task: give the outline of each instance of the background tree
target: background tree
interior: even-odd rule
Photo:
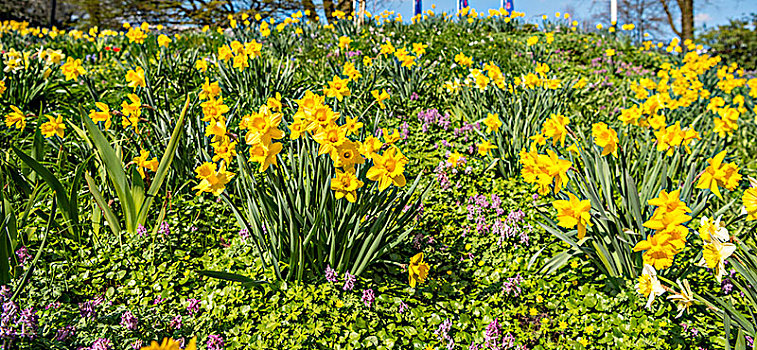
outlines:
[[[671,0],[658,0],[662,6],[671,29],[674,33],[680,37],[682,41],[694,38],[694,0],[676,0],[674,4]],[[676,27],[674,16],[674,11],[678,11],[680,22],[680,29]]]
[[[630,23],[634,24],[633,36],[637,41],[641,41],[645,40],[644,33],[648,33],[653,38],[660,38],[665,36],[669,32],[668,23],[664,8],[659,0],[618,0],[618,21],[619,25]],[[594,0],[592,4],[592,8],[599,8],[599,12],[595,12],[594,18],[601,21],[609,22],[610,12],[610,6],[608,1],[604,0]]]
[[[712,53],[718,55],[728,64],[735,62],[748,71],[753,71],[757,70],[757,56],[753,53],[757,52],[757,13],[753,13],[749,16],[746,16],[740,19],[732,19],[728,25],[722,25],[708,31],[699,38],[703,44],[710,47]]]

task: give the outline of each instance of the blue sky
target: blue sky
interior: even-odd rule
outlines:
[[[696,1],[695,18],[696,27],[701,28],[704,24],[709,27],[728,23],[728,19],[752,13],[757,13],[757,0],[712,0],[707,3]],[[548,14],[553,16],[555,12],[563,12],[567,9],[573,8],[575,13],[570,13],[579,18],[589,18],[588,14],[592,12],[591,6],[592,0],[514,0],[515,10],[526,14],[526,18],[538,18],[543,14]],[[385,9],[393,10],[402,14],[403,18],[409,19],[413,14],[413,0],[382,0],[387,5],[375,7],[379,12]],[[432,4],[436,4],[437,12],[446,11],[450,13],[455,11],[455,0],[423,0],[424,10],[430,9]],[[499,8],[501,0],[469,0],[469,5],[480,11],[485,11],[491,8]],[[367,0],[367,10],[372,10],[373,0]]]

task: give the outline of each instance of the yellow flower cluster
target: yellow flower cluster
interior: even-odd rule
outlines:
[[[199,191],[198,194],[205,192],[213,193],[216,196],[220,195],[225,188],[225,185],[236,175],[226,170],[228,164],[236,154],[235,146],[237,142],[232,140],[227,132],[226,119],[224,115],[231,109],[223,103],[220,86],[217,82],[210,83],[207,77],[202,85],[199,97],[205,101],[201,103],[203,114],[202,121],[207,122],[205,129],[205,136],[211,136],[212,145],[214,149],[213,162],[221,161],[219,164],[208,162],[203,163],[195,170],[196,176],[201,182],[192,189]]]
[[[657,207],[652,216],[643,226],[655,230],[654,234],[649,236],[644,240],[637,243],[633,248],[634,252],[644,251],[643,256],[644,263],[652,266],[658,270],[672,266],[673,259],[685,246],[688,228],[682,225],[692,219],[688,214],[692,210],[679,199],[680,189],[669,193],[662,189],[657,198],[648,200],[648,204]]]
[[[540,133],[530,137],[537,145],[541,146],[545,145],[547,140],[551,138],[553,147],[559,142],[560,142],[561,147],[564,147],[566,137],[568,132],[567,127],[570,119],[562,115],[555,114],[551,114],[550,118],[544,122]]]
[[[244,43],[234,40],[228,45],[223,45],[218,48],[218,59],[224,62],[232,61],[232,67],[238,69],[241,73],[244,69],[249,67],[249,58],[255,59],[257,57],[261,56],[262,44],[253,39],[251,42]]]
[[[521,174],[525,182],[531,184],[535,184],[539,194],[544,195],[549,194],[550,186],[554,186],[554,193],[558,193],[569,181],[567,174],[572,165],[571,161],[559,158],[557,154],[551,150],[546,150],[547,154],[540,154],[533,143],[531,149],[527,153],[525,149],[520,152],[519,157],[519,161],[522,166]]]
[[[738,128],[739,116],[747,112],[744,95],[735,92],[737,88],[748,87],[750,96],[757,96],[757,79],[748,80],[736,77],[744,74],[736,65],[723,66],[717,70],[717,90],[711,91],[704,87],[703,76],[720,62],[720,58],[697,54],[694,50],[684,55],[682,67],[674,67],[669,63],[663,64],[657,74],[658,82],[648,78],[642,78],[630,87],[639,103],[622,110],[618,118],[625,124],[653,128],[658,139],[658,151],[665,152],[669,155],[674,152],[674,147],[684,147],[689,150],[688,146],[692,141],[700,138],[698,132],[691,126],[683,130],[680,125],[668,125],[664,117],[676,109],[697,106],[696,102],[705,104],[712,117],[713,127],[711,131],[724,138]]]

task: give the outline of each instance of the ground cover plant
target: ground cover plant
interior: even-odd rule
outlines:
[[[338,21],[325,25],[298,11],[285,18],[263,18],[241,13],[210,27],[176,29],[157,23],[124,23],[122,28],[82,30],[32,27],[12,20],[0,24],[0,141],[2,152],[0,163],[0,337],[3,349],[490,349],[591,349],[595,348],[754,349],[757,332],[757,150],[757,77],[692,42],[633,42],[629,25],[582,30],[565,13],[530,24],[521,13],[492,10],[483,14],[467,8],[455,14],[427,12],[406,22],[389,12],[366,16],[360,24],[337,10]]]

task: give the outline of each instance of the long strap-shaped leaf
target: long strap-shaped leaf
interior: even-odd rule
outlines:
[[[66,219],[71,222],[69,226],[73,230],[77,230],[80,228],[78,224],[78,211],[76,208],[72,208],[67,192],[56,176],[49,170],[34,159],[15,147],[16,146],[10,146],[21,160],[36,172],[54,192],[58,203],[60,203],[61,211]]]
[[[164,182],[176,153],[176,149],[183,130],[183,126],[190,103],[190,97],[188,96],[182,109],[181,113],[172,133],[169,143],[162,157],[155,175],[146,195],[144,202],[138,209],[138,214],[136,223],[142,223],[145,221],[155,197]]]
[[[99,155],[105,166],[107,174],[114,186],[116,194],[119,199],[126,222],[126,230],[132,233],[137,229],[134,224],[136,210],[122,160],[115,154],[117,153],[103,134],[90,118],[84,116],[85,126],[97,150]]]

